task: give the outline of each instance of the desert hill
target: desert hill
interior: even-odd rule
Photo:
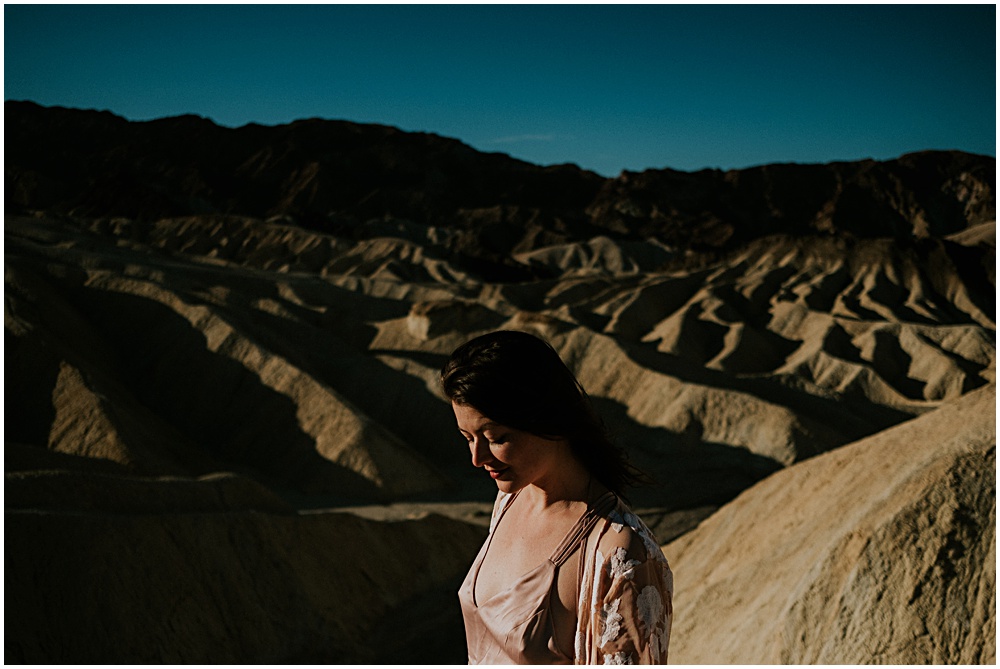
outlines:
[[[846,534],[896,537],[904,506],[920,529],[917,549],[897,542],[865,558],[884,566],[919,551],[965,556],[937,566],[924,591],[975,586],[968,575],[996,569],[975,532],[952,531],[920,495],[960,505],[970,527],[985,526],[996,502],[981,484],[994,460],[952,467],[962,447],[989,454],[995,372],[995,159],[952,152],[910,154],[894,161],[770,166],[729,172],[653,170],[606,179],[572,166],[539,167],[439,137],[382,127],[320,120],[230,129],[193,116],[134,124],[111,114],[7,102],[6,110],[5,325],[5,457],[8,542],[7,603],[27,613],[6,623],[6,660],[24,662],[465,661],[453,592],[481,542],[494,488],[471,468],[436,377],[450,350],[476,334],[500,328],[528,329],[549,339],[575,372],[633,461],[657,480],[630,498],[657,533],[676,572],[678,610],[704,606],[706,619],[678,615],[674,660],[693,661],[698,635],[731,623],[708,607],[725,607],[735,619],[752,610],[713,591],[712,558],[742,536],[767,536],[754,564],[776,560],[793,586],[789,599],[765,603],[786,635],[817,615],[815,592],[848,592],[857,619],[872,620],[869,640],[837,654],[815,638],[774,648],[746,633],[708,646],[731,662],[745,652],[766,661],[985,661],[996,652],[977,636],[963,646],[945,637],[943,617],[928,616],[927,642],[908,655],[887,651],[930,605],[918,596],[890,620],[825,561]],[[416,658],[402,645],[371,650],[366,641],[385,625],[446,630]],[[785,512],[817,506],[813,544],[779,532]],[[901,460],[896,478],[859,475],[895,458]],[[100,630],[84,620],[89,601],[106,611]],[[885,567],[892,589],[912,583]],[[116,649],[116,634],[135,642]]]
[[[690,533],[665,547],[667,554],[687,567],[688,588],[678,589],[676,609],[688,612],[676,626],[671,660],[681,663],[801,664],[920,663],[995,663],[996,654],[996,457],[995,385],[959,398],[922,417],[774,474],[738,497]]]

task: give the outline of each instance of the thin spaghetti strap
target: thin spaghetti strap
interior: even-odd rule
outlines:
[[[555,550],[549,560],[558,567],[562,565],[578,548],[582,540],[587,537],[598,521],[616,506],[618,501],[617,496],[610,491],[603,495],[591,506],[587,510],[574,526]]]
[[[500,521],[514,501],[520,491],[517,491],[512,494],[508,494],[506,498],[503,500],[502,505],[495,513],[494,517],[491,519],[490,530],[491,535]]]
[[[576,580],[576,594],[573,602],[579,602],[580,600],[581,589],[585,573],[586,560],[584,558],[588,538],[587,534],[581,538],[579,546],[581,556],[578,562],[578,576]]]

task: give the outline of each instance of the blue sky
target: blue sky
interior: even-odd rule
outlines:
[[[482,151],[502,151],[537,164],[573,163],[611,177],[623,170],[733,168],[769,163],[893,158],[908,152],[927,149],[957,149],[994,156],[996,135],[995,6],[801,5],[14,5],[4,5],[4,99],[111,111],[135,121],[193,112],[230,127],[255,122],[270,125],[311,117],[378,123],[457,138]]]

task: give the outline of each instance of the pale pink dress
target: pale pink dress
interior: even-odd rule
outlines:
[[[610,491],[592,504],[557,547],[551,557],[507,589],[483,602],[475,602],[475,583],[496,528],[515,495],[500,493],[495,504],[489,535],[458,592],[466,628],[470,664],[666,664],[672,617],[673,577],[666,560],[648,528]],[[575,551],[584,550],[579,572],[578,622],[574,639],[556,639],[549,615],[549,601],[555,591],[558,570]]]

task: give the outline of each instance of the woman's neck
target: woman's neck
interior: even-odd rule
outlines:
[[[565,466],[554,472],[550,476],[527,485],[520,492],[520,496],[525,499],[530,507],[542,512],[564,509],[578,502],[589,503],[592,490],[599,486],[590,473],[575,457],[567,458]]]

